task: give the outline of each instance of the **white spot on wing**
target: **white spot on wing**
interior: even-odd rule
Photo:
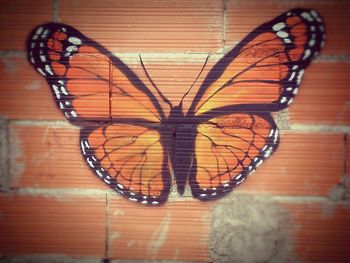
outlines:
[[[275,31],[278,31],[285,27],[287,25],[285,23],[281,22],[280,22],[276,24],[271,28]]]
[[[44,38],[48,35],[50,31],[47,29],[46,29],[41,36],[41,38]]]
[[[56,85],[52,85],[53,88],[56,96],[58,100],[59,99],[61,98],[60,93],[57,86]]]
[[[80,39],[75,37],[69,37],[68,40],[69,42],[75,45],[80,45],[82,43]]]
[[[304,70],[301,70],[298,75],[297,80],[297,84],[299,85],[301,81],[302,77],[304,73]]]
[[[107,184],[111,184],[111,182],[109,180],[105,179],[103,179]]]
[[[44,72],[41,68],[37,68],[37,71],[43,75],[44,76],[46,76],[46,72],[45,74]]]
[[[42,33],[43,29],[43,27],[39,27],[36,31],[36,35],[37,33],[38,35]]]
[[[96,173],[100,176],[98,177],[103,177],[102,172],[101,174],[100,170],[96,170]]]
[[[310,40],[308,44],[310,44],[308,45],[312,47],[312,45],[313,47],[315,43],[315,39],[310,39]]]
[[[289,81],[293,80],[293,79],[295,76],[295,72],[292,72],[292,73],[289,79],[287,80]]]
[[[286,97],[281,97],[283,98],[279,101],[282,103],[284,103],[288,100],[287,99]]]
[[[89,165],[94,168],[93,162],[91,161],[89,157],[86,159]]]
[[[71,45],[72,46],[68,46],[66,49],[66,51],[71,52],[77,51],[78,50],[77,46]]]
[[[51,69],[49,65],[47,65],[46,64],[45,69],[50,75],[53,75],[53,71],[52,73]]]
[[[62,86],[60,88],[63,94],[68,95],[68,93],[65,88],[66,87]]]
[[[263,162],[263,160],[261,158],[260,160],[256,165],[256,167],[259,167]]]
[[[284,38],[288,37],[288,33],[283,31],[279,31],[275,34],[278,34],[276,35],[282,38]]]
[[[83,152],[84,156],[86,154],[85,147],[83,143],[83,141],[81,141],[81,148]]]
[[[311,52],[311,50],[310,49],[306,49],[305,52],[304,56],[303,57],[304,60],[310,56]]]
[[[90,148],[90,145],[89,144],[85,139],[84,143],[87,148]]]

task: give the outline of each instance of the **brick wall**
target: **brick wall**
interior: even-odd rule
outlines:
[[[27,262],[78,262],[83,258],[92,262],[108,259],[207,262],[279,262],[286,261],[317,262],[344,262],[350,259],[350,196],[349,189],[350,145],[348,137],[350,130],[350,52],[349,3],[345,1],[220,1],[200,0],[149,1],[143,0],[121,1],[12,0],[0,2],[0,77],[1,81],[0,112],[1,117],[0,228],[0,261]],[[207,203],[199,202],[188,195],[181,197],[173,193],[167,203],[160,207],[144,207],[121,198],[106,186],[89,170],[80,153],[78,128],[68,123],[56,107],[46,81],[34,71],[25,58],[25,40],[31,29],[38,24],[50,21],[62,22],[72,25],[116,54],[147,82],[138,59],[140,53],[153,80],[171,101],[177,101],[197,76],[207,55],[211,54],[208,64],[213,64],[255,27],[294,7],[314,8],[322,14],[327,32],[327,42],[321,56],[308,68],[295,101],[288,109],[273,115],[281,131],[281,143],[277,152],[236,190],[221,200]],[[176,83],[178,94],[168,89]]]

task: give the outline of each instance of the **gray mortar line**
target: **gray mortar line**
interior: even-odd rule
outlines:
[[[223,0],[223,24],[222,31],[223,29],[222,38],[222,52],[225,53],[226,38],[227,24],[227,0]]]
[[[11,120],[10,123],[11,124],[19,126],[41,126],[57,128],[67,128],[78,129],[80,128],[72,124],[65,120],[21,120]]]
[[[316,61],[323,62],[340,62],[344,61],[346,62],[350,61],[350,55],[331,55],[324,54],[326,55],[320,55],[317,59]]]
[[[105,194],[106,206],[105,214],[106,218],[105,223],[105,256],[104,254],[105,259],[103,260],[107,260],[109,257],[109,198],[107,194]]]
[[[25,58],[26,56],[26,52],[24,51],[14,50],[12,51],[0,51],[0,58],[16,57],[17,58]]]
[[[285,131],[302,132],[308,132],[312,133],[316,132],[331,133],[350,133],[350,125],[334,125],[328,124],[330,125],[324,124],[291,124],[289,129],[281,129]],[[68,122],[69,121],[61,120],[11,120],[10,123],[15,125],[22,126],[36,126],[57,127],[78,129],[80,128]]]
[[[197,60],[205,59],[208,53],[210,53],[210,58],[215,61],[220,59],[223,55],[227,53],[224,47],[224,52],[213,52],[215,53],[206,52],[141,52],[143,58],[148,59],[157,58],[156,62],[163,61],[168,61],[173,58],[175,63],[177,61],[181,62],[185,61],[189,62],[193,62],[193,59],[199,59]],[[350,55],[329,55],[320,55],[316,58],[314,62],[318,63],[331,62],[350,62]],[[112,52],[112,54],[126,60],[129,60],[135,62],[139,62],[139,52]],[[26,51],[22,50],[9,50],[7,51],[0,51],[0,57],[26,57]],[[224,32],[226,31],[225,27],[228,25],[224,25]],[[226,32],[225,37],[226,39]]]
[[[343,151],[343,176],[347,176],[347,162],[349,154],[348,151],[348,145],[347,147],[348,141],[348,134],[350,133],[344,133],[344,137],[343,142],[344,140]]]
[[[53,22],[57,22],[56,23],[60,21],[59,14],[59,0],[52,0],[52,6],[53,18]]]
[[[0,122],[1,125],[0,128],[1,151],[0,156],[1,160],[0,161],[0,170],[1,168],[0,175],[0,191],[6,191],[9,189],[10,179],[10,168],[9,170],[10,164],[10,149],[9,144],[10,146],[9,137],[9,131],[8,120],[6,119],[1,119]]]
[[[38,196],[53,197],[59,199],[65,199],[71,197],[90,197],[92,198],[97,197],[104,198],[108,197],[109,202],[109,198],[118,199],[122,200],[124,198],[119,195],[112,189],[105,190],[99,189],[84,189],[80,188],[70,189],[65,189],[49,188],[22,188],[3,193],[4,194],[14,194],[23,195]],[[262,194],[258,194],[244,193],[235,193],[239,195],[251,195],[265,197],[270,198],[277,201],[298,203],[299,202],[333,202],[326,196],[298,196]],[[176,194],[170,194],[169,197],[168,202],[179,201],[192,201],[196,200],[193,197],[189,196],[182,197]],[[233,192],[230,194],[235,194]]]
[[[311,133],[315,132],[332,133],[350,133],[350,127],[349,125],[345,125],[317,124],[291,124],[290,127],[290,131],[310,132]]]

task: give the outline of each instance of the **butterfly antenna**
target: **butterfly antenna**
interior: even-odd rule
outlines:
[[[209,56],[208,54],[203,65],[198,75],[191,86],[190,87],[186,93],[182,96],[179,106],[181,107],[184,99],[185,99],[185,98],[189,93],[201,75],[206,65],[209,58]]]
[[[155,84],[148,73],[142,59],[141,55],[139,54],[140,61],[144,71],[148,79],[151,83],[152,85],[156,90],[159,95],[163,100],[166,103],[170,106],[171,109],[173,106],[171,102],[164,96]]]

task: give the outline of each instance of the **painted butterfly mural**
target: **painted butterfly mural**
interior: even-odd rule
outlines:
[[[173,186],[182,196],[188,184],[194,198],[205,201],[219,198],[228,193],[240,183],[277,149],[279,142],[278,129],[271,113],[287,108],[297,93],[304,71],[324,46],[324,25],[317,11],[297,8],[284,13],[272,20],[259,26],[249,34],[211,68],[188,107],[184,107],[183,103],[189,91],[182,98],[176,107],[164,96],[149,76],[142,61],[140,61],[149,81],[154,89],[148,86],[120,59],[98,43],[87,37],[71,26],[57,23],[47,23],[34,28],[27,40],[28,61],[47,81],[53,93],[57,105],[70,123],[80,127],[80,145],[82,154],[88,165],[103,181],[129,200],[149,205],[157,205],[166,202]]]

